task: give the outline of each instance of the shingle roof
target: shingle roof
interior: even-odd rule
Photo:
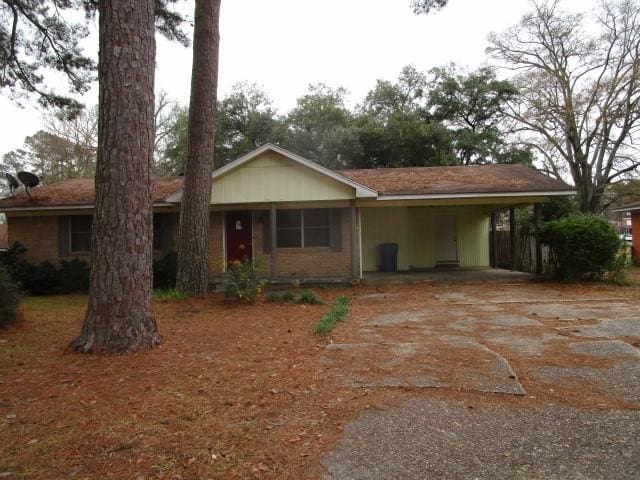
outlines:
[[[6,224],[0,224],[0,248],[8,248],[8,225]]]
[[[59,206],[63,207],[82,206],[93,206],[95,199],[95,188],[93,179],[74,179],[34,188],[30,192],[31,200],[23,190],[12,197],[0,199],[0,208],[23,207],[44,207]],[[165,198],[181,189],[183,182],[182,177],[157,177],[152,180],[153,186],[153,202],[162,202]]]
[[[343,170],[338,173],[360,184],[377,191],[380,196],[399,195],[462,194],[474,194],[544,192],[562,192],[574,189],[561,181],[554,179],[531,167],[520,165],[485,165],[483,166],[458,166]],[[20,208],[92,206],[95,200],[94,179],[76,179],[43,186],[31,190],[31,200],[23,191],[11,197],[0,199],[0,211],[4,208]],[[183,177],[155,177],[153,181],[153,202],[161,202],[182,188]]]
[[[339,172],[355,181],[378,191],[379,195],[412,195],[486,193],[554,192],[574,190],[572,187],[561,181],[554,179],[535,169],[524,165],[500,164],[496,165],[395,168],[344,170]]]

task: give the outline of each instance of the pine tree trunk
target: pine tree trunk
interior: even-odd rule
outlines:
[[[209,237],[209,223],[214,147],[218,65],[220,0],[196,0],[191,91],[188,127],[188,142],[183,195],[181,206],[178,256],[177,289],[190,295],[205,295],[208,289]]]
[[[154,0],[112,0],[99,2],[99,109],[98,150],[95,181],[96,195],[91,250],[91,268],[88,309],[80,336],[71,343],[71,347],[82,352],[105,353],[126,353],[156,346],[161,341],[152,312],[151,296],[152,284],[152,211],[151,178],[154,137],[154,85],[155,49]]]

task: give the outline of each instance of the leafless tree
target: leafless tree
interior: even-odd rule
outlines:
[[[583,14],[574,14],[563,11],[559,0],[534,0],[533,12],[525,16],[518,25],[501,34],[491,34],[488,53],[503,66],[518,72],[514,79],[520,91],[519,101],[511,103],[507,113],[514,121],[523,141],[539,153],[548,172],[558,177],[570,176],[578,191],[581,211],[598,212],[603,208],[602,197],[608,185],[621,179],[640,166],[637,144],[640,114],[640,6],[637,0],[603,0],[599,11],[593,18]]]

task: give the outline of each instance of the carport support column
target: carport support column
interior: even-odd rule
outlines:
[[[351,266],[351,277],[355,279],[359,277],[358,251],[357,226],[357,216],[356,211],[355,200],[350,200],[349,205],[350,231],[350,244]]]
[[[510,232],[511,266],[511,271],[517,271],[518,267],[517,250],[517,238],[515,212],[514,208],[509,209]]]
[[[542,244],[540,236],[541,235],[542,217],[542,208],[541,204],[537,203],[534,207],[535,217],[535,246],[536,268],[536,274],[541,275],[543,267],[542,256]]]
[[[277,237],[277,212],[275,204],[270,204],[270,232],[271,260],[271,278],[273,279],[277,278],[278,272],[278,260]]]
[[[492,268],[498,268],[498,254],[497,233],[497,229],[496,212],[492,210],[491,215],[491,264]]]

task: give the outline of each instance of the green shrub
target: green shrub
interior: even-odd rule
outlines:
[[[17,319],[17,308],[19,301],[19,288],[17,284],[15,284],[6,269],[0,266],[0,328],[3,328],[13,322]]]
[[[299,297],[295,303],[301,304],[316,305],[320,305],[324,304],[324,301],[316,296],[315,292],[310,290],[306,290],[301,292]]]
[[[314,333],[319,334],[324,334],[328,333],[339,323],[345,319],[349,311],[348,305],[349,299],[345,296],[340,296],[329,312],[324,314],[314,328]]]
[[[224,274],[223,278],[223,282],[226,295],[229,297],[248,302],[253,302],[259,296],[263,289],[266,282],[258,279],[257,268],[256,262],[252,261],[234,261]]]
[[[187,295],[184,293],[174,289],[155,289],[153,293],[154,299],[158,301],[175,301],[187,299]]]
[[[606,274],[615,271],[617,258],[621,247],[621,242],[613,226],[603,218],[593,215],[578,214],[548,222],[542,226],[542,239],[550,248],[551,252],[549,265],[552,273],[567,281],[592,280],[599,280],[604,278]]]
[[[267,302],[293,302],[295,299],[295,295],[291,291],[285,290],[279,291],[272,291],[267,293],[266,298]]]
[[[61,289],[63,293],[79,292],[88,293],[89,286],[90,268],[88,263],[75,258],[69,261],[61,260],[60,262],[59,277],[60,277]]]
[[[153,262],[153,283],[154,289],[172,289],[175,287],[177,274],[177,253],[171,252],[164,255],[164,256]]]

